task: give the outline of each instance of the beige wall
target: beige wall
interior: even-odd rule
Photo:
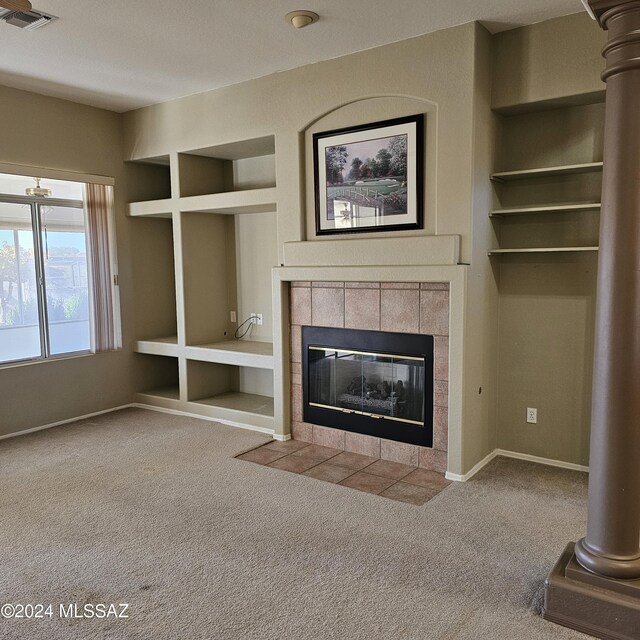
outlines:
[[[251,224],[254,214],[237,217],[235,228],[238,312],[263,311],[266,325],[255,337],[267,341],[273,315],[268,302],[269,283],[253,276],[284,262],[285,242],[314,240],[310,139],[314,131],[420,112],[427,113],[425,229],[405,235],[459,235],[461,262],[468,264],[466,280],[463,367],[463,440],[458,445],[464,472],[495,447],[581,463],[586,458],[585,415],[592,305],[592,264],[587,257],[564,268],[562,260],[550,260],[544,268],[489,261],[485,252],[496,243],[495,230],[487,215],[494,194],[487,178],[491,170],[542,160],[549,150],[536,135],[516,146],[510,121],[495,115],[491,107],[507,115],[538,108],[559,101],[585,103],[602,93],[600,50],[604,36],[594,23],[581,14],[491,36],[481,26],[470,24],[305,67],[119,115],[9,89],[0,89],[0,114],[14,125],[0,132],[0,162],[32,164],[115,176],[121,188],[116,190],[125,342],[175,333],[176,286],[172,258],[175,233],[169,220],[133,220],[124,216],[124,201],[168,196],[166,168],[130,168],[125,174],[121,160],[140,160],[246,139],[275,135],[278,213]],[[128,402],[134,390],[144,388],[154,368],[125,352],[0,370],[0,389],[12,389],[12,398],[0,419],[1,434]],[[548,370],[556,365],[533,347],[522,348],[521,331],[532,303],[548,305],[551,319],[562,318],[563,376],[573,381],[562,386],[572,403],[545,403]],[[599,146],[597,131],[589,140],[549,119],[550,141],[558,140],[556,158],[583,157],[587,145]],[[520,425],[520,405],[531,400],[506,384],[509,380],[533,392],[542,417],[552,413],[553,419],[536,433]],[[238,181],[250,186],[253,175],[273,171],[268,158],[237,165]],[[554,284],[558,296],[518,294],[529,282],[533,288]],[[377,265],[379,248],[359,251],[363,264]],[[270,380],[242,380],[247,390],[269,387]],[[30,402],[35,379],[41,380],[38,403]],[[509,374],[513,367],[528,373],[525,381]],[[569,347],[566,342],[575,318],[578,328]],[[554,283],[555,261],[565,279]],[[362,234],[358,240],[385,237],[389,234]],[[392,255],[399,245],[396,240],[388,245]],[[159,378],[172,377],[172,371],[158,373]],[[530,150],[518,158],[518,147]],[[132,295],[138,300],[133,314]],[[530,156],[540,145],[538,158]],[[551,350],[555,341],[543,342]]]
[[[575,256],[559,254],[541,261],[529,258],[509,258],[500,264],[498,401],[497,408],[498,446],[503,449],[583,465],[588,465],[591,389],[597,261],[596,255]],[[526,407],[537,407],[538,424],[527,424]]]
[[[130,339],[130,329],[132,325],[129,253],[130,244],[124,217],[123,171],[120,116],[110,112],[0,86],[0,119],[4,124],[0,131],[0,162],[34,166],[116,177],[117,230],[120,265],[122,311],[125,343]],[[0,367],[0,435],[23,430],[124,404],[131,400],[132,376],[129,350],[46,362]]]
[[[606,33],[584,12],[500,33],[493,37],[495,51],[492,105],[494,109],[504,111],[523,109],[528,111],[535,103],[542,108],[544,102],[572,99],[578,103],[591,102],[604,92],[604,86],[600,79],[600,74],[605,66],[600,52],[606,40]]]
[[[463,255],[468,262],[471,250],[470,233],[470,161],[471,148],[473,67],[475,26],[466,25],[228,87],[141,109],[125,114],[125,154],[128,159],[140,159],[163,155],[174,150],[185,151],[234,141],[276,134],[276,172],[278,191],[278,254],[281,263],[284,242],[313,238],[309,193],[312,167],[305,166],[305,132],[311,131],[322,117],[326,124],[370,121],[398,114],[402,102],[411,101],[411,112],[427,111],[431,118],[427,125],[427,177],[431,180],[426,230],[418,233],[461,234]]]

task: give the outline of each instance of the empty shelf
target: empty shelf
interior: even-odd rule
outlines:
[[[200,399],[192,402],[199,404],[204,404],[221,408],[228,409],[245,413],[251,413],[260,415],[273,417],[273,398],[267,396],[238,392],[227,392],[210,398]]]
[[[273,429],[274,423],[274,402],[272,397],[238,392],[227,392],[209,398],[199,399],[186,404],[194,412],[214,418],[239,423],[249,424],[264,429]]]
[[[185,356],[190,359],[239,366],[269,369],[273,369],[273,345],[270,343],[245,340],[232,340],[228,341],[186,347]]]
[[[137,341],[135,350],[138,353],[154,355],[169,356],[178,357],[178,349],[177,336],[171,336],[169,337]]]
[[[128,215],[132,217],[152,217],[171,218],[173,201],[169,199],[162,200],[135,202],[128,204]]]
[[[493,249],[488,252],[489,256],[493,255],[516,254],[547,253],[557,253],[580,252],[591,252],[598,251],[598,246],[590,246],[588,247],[547,247],[525,248],[499,249]]]
[[[547,213],[552,213],[597,210],[601,207],[601,203],[579,203],[575,204],[561,204],[543,205],[520,207],[497,209],[490,212],[490,217],[506,217],[508,216]]]
[[[179,388],[176,384],[176,386],[167,387],[155,389],[149,391],[141,392],[137,394],[139,398],[159,399],[172,400],[179,401]]]
[[[541,177],[577,174],[592,172],[601,170],[603,166],[602,162],[587,163],[546,167],[512,171],[498,172],[491,175],[491,179],[498,182],[502,182],[510,180],[523,179]]]
[[[179,203],[180,210],[184,212],[198,212],[226,214],[276,212],[276,187],[256,189],[184,197],[180,198]]]

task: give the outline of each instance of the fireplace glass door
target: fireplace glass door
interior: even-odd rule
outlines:
[[[425,361],[424,357],[402,356],[314,346],[310,346],[308,354],[308,400],[310,406],[367,416],[374,419],[386,420],[422,427],[425,422]]]

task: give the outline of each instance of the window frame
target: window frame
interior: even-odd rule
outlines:
[[[22,358],[14,360],[0,360],[0,367],[37,362],[50,361],[94,353],[92,337],[89,349],[67,352],[51,355],[50,335],[48,317],[44,253],[42,243],[42,225],[41,206],[55,206],[71,208],[85,209],[85,203],[81,200],[65,199],[48,197],[44,198],[0,193],[0,203],[29,205],[31,215],[31,231],[33,236],[35,272],[37,288],[38,320],[41,352],[39,356]],[[93,325],[92,311],[90,306],[89,311],[89,324]],[[87,276],[90,282],[91,276],[89,265],[87,263]],[[85,235],[86,233],[86,211],[85,213]]]

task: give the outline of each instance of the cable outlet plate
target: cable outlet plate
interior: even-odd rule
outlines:
[[[533,424],[537,424],[537,409],[535,408],[527,408],[526,413],[526,419],[527,423]]]
[[[257,326],[262,326],[263,324],[263,314],[254,312],[250,312],[250,314],[249,314],[252,319],[252,324],[259,325]]]

